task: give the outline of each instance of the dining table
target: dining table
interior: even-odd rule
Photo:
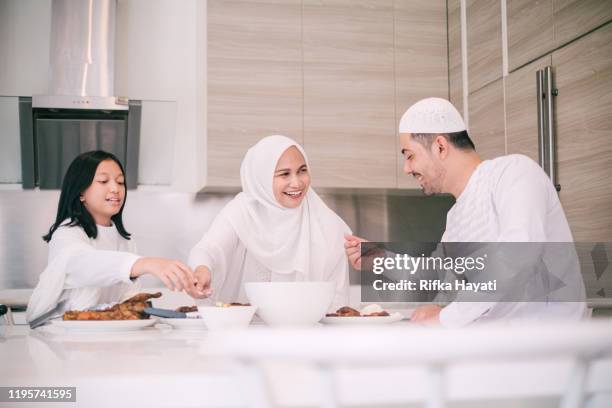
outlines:
[[[208,331],[204,324],[178,329],[159,321],[141,329],[104,331],[74,330],[51,323],[33,330],[26,325],[0,326],[0,406],[14,407],[37,406],[6,397],[10,389],[50,387],[66,387],[75,391],[74,401],[49,402],[40,406],[101,407],[299,407],[366,406],[379,407],[415,404],[436,407],[463,403],[469,406],[486,406],[499,401],[521,401],[524,406],[583,406],[584,401],[603,407],[612,402],[612,320],[571,323],[512,325],[483,325],[476,327],[453,329],[417,324],[404,320],[387,325],[328,325],[271,327],[256,318],[247,329]]]

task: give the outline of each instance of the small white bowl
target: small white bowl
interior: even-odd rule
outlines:
[[[335,291],[334,282],[249,282],[245,284],[246,294],[251,304],[257,307],[257,313],[268,325],[275,326],[298,325],[311,325],[315,324],[324,317],[333,301]]]
[[[236,329],[248,327],[257,308],[254,306],[234,306],[228,307],[206,306],[198,306],[198,312],[203,322],[209,330],[228,329]]]

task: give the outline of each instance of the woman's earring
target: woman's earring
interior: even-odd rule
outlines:
[[[83,202],[84,202],[84,197],[82,196],[80,196],[80,201]]]

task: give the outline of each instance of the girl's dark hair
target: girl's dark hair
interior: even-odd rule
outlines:
[[[96,239],[97,235],[97,227],[93,218],[80,199],[81,194],[92,184],[98,166],[102,161],[109,160],[114,161],[120,168],[123,174],[125,174],[124,168],[115,155],[104,151],[98,150],[83,153],[76,157],[69,166],[63,180],[56,218],[54,224],[50,227],[49,231],[43,238],[44,241],[49,242],[54,232],[59,228],[63,221],[70,219],[68,226],[79,226],[84,229],[88,237]],[[122,214],[127,196],[127,185],[125,185],[126,191],[123,203],[119,212],[111,217],[111,219],[122,237],[129,240],[131,234],[126,231],[122,219]]]

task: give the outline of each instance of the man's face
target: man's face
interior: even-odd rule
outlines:
[[[413,176],[419,183],[425,195],[430,195],[443,192],[442,185],[444,179],[445,171],[436,150],[438,147],[435,141],[429,148],[421,143],[413,139],[410,133],[400,134],[400,146],[404,161],[403,172]]]

